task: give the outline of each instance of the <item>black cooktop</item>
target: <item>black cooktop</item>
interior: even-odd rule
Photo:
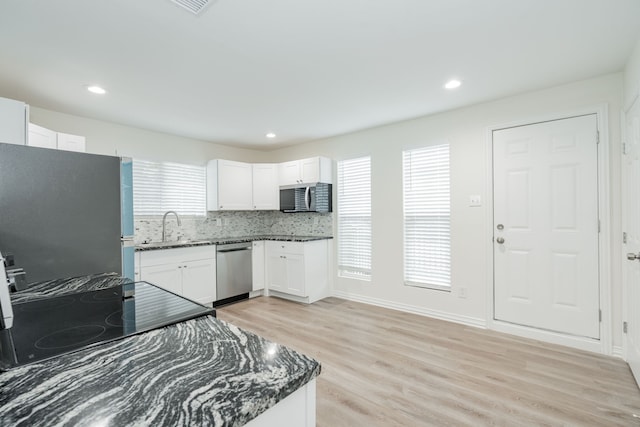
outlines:
[[[215,310],[201,305],[146,282],[137,282],[106,289],[50,298],[13,305],[14,323],[12,329],[1,331],[0,346],[3,367],[17,366],[48,358],[87,347],[94,344],[107,342],[205,315],[215,315]]]

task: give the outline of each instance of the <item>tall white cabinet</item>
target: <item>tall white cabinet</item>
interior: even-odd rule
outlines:
[[[28,105],[22,102],[5,98],[0,98],[0,143],[7,143],[25,145],[27,138],[27,129],[29,118],[29,112]]]

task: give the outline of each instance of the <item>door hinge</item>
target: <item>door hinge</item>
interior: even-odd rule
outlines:
[[[599,313],[599,322],[602,322],[602,311],[600,308]]]
[[[599,130],[597,131],[596,132],[596,139],[598,145],[600,142],[600,134]]]
[[[598,233],[602,232],[601,231],[601,222],[602,221],[598,220]]]
[[[623,239],[623,244],[626,244],[627,242],[627,233],[625,232],[623,232],[622,241]]]
[[[626,143],[623,142],[622,145],[622,154],[627,154],[626,149]]]
[[[628,333],[628,324],[625,320],[623,323],[623,333]]]

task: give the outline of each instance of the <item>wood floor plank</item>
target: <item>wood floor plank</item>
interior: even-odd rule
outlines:
[[[322,363],[322,372],[317,382],[317,425],[323,427],[349,426],[536,425],[585,425],[619,426],[640,425],[640,392],[626,363],[618,359],[556,345],[336,298],[328,298],[311,305],[300,304],[273,297],[259,297],[217,309],[218,317],[315,358]]]

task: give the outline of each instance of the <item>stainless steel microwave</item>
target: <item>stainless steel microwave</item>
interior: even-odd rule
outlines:
[[[283,212],[318,212],[323,213],[332,212],[332,184],[318,183],[313,185],[291,188],[285,187],[281,187],[280,192],[280,210]]]

